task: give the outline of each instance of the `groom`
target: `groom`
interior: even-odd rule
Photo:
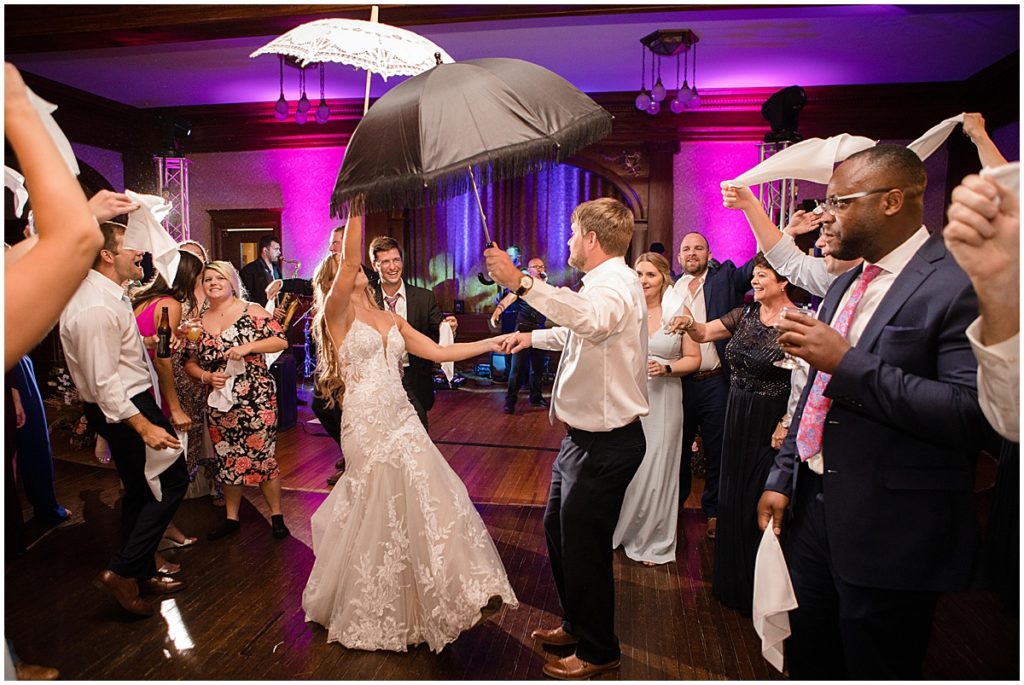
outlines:
[[[631,211],[621,203],[607,197],[579,204],[572,214],[569,265],[585,272],[581,292],[554,287],[521,273],[505,252],[493,246],[485,251],[488,271],[495,280],[562,327],[514,334],[505,343],[507,352],[515,353],[529,347],[563,351],[552,391],[551,412],[567,425],[567,433],[553,467],[549,498],[545,515],[545,530],[551,566],[563,611],[562,624],[557,628],[535,630],[531,635],[542,644],[576,646],[575,654],[546,664],[543,672],[558,679],[583,679],[620,666],[620,648],[614,629],[614,580],[612,562],[612,537],[627,486],[644,457],[646,444],[639,417],[648,413],[646,304],[637,276],[623,260],[635,228]]]

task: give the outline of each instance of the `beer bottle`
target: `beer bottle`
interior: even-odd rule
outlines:
[[[158,338],[156,352],[156,356],[160,358],[169,358],[171,355],[171,339],[172,331],[169,323],[168,308],[162,306],[162,311],[157,331]]]

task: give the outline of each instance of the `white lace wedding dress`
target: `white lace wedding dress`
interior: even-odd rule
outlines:
[[[372,326],[356,319],[339,349],[346,387],[343,402],[341,442],[348,470],[312,517],[314,565],[301,601],[307,619],[327,627],[328,641],[359,649],[406,651],[407,646],[425,642],[436,653],[476,622],[489,599],[498,595],[509,607],[519,606],[498,553],[463,484],[431,441],[408,400],[398,372],[405,343],[396,326],[390,328],[385,341]]]

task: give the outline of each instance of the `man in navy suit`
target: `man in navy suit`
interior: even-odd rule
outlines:
[[[964,331],[979,311],[969,280],[943,245],[941,233],[930,235],[922,224],[926,170],[916,154],[901,146],[883,144],[849,157],[829,181],[823,232],[832,255],[840,259],[864,258],[864,264],[839,277],[828,290],[817,320],[798,314],[782,321],[782,349],[811,363],[811,373],[788,434],[771,471],[758,508],[759,524],[786,531],[783,545],[799,607],[790,613],[792,635],[785,646],[792,679],[919,679],[939,593],[964,587],[970,578],[974,547],[973,460],[980,439],[990,430],[979,407],[976,389],[976,364]],[[783,527],[786,508],[792,513]]]
[[[683,377],[683,442],[681,447],[680,496],[684,503],[691,489],[690,449],[699,427],[701,434],[706,466],[706,479],[701,504],[708,521],[707,536],[714,538],[716,531],[719,478],[722,440],[729,387],[729,369],[725,359],[726,340],[716,342],[701,344],[701,365],[697,372]],[[711,253],[707,239],[699,232],[689,232],[682,238],[678,258],[683,274],[665,298],[663,306],[674,313],[682,303],[687,306],[696,321],[703,323],[715,320],[743,304],[744,294],[749,290],[753,269],[753,259],[738,268],[730,260],[710,266]]]

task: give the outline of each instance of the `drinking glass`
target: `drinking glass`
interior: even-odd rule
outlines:
[[[202,335],[202,325],[200,319],[190,319],[185,322],[185,333],[189,349],[195,349],[198,347],[198,343]]]
[[[811,314],[811,309],[807,306],[803,307],[789,306],[785,306],[780,311],[779,317],[773,327],[778,328],[778,322],[792,314]],[[784,358],[773,362],[774,366],[790,370],[796,369],[799,363],[797,358],[784,351]]]

